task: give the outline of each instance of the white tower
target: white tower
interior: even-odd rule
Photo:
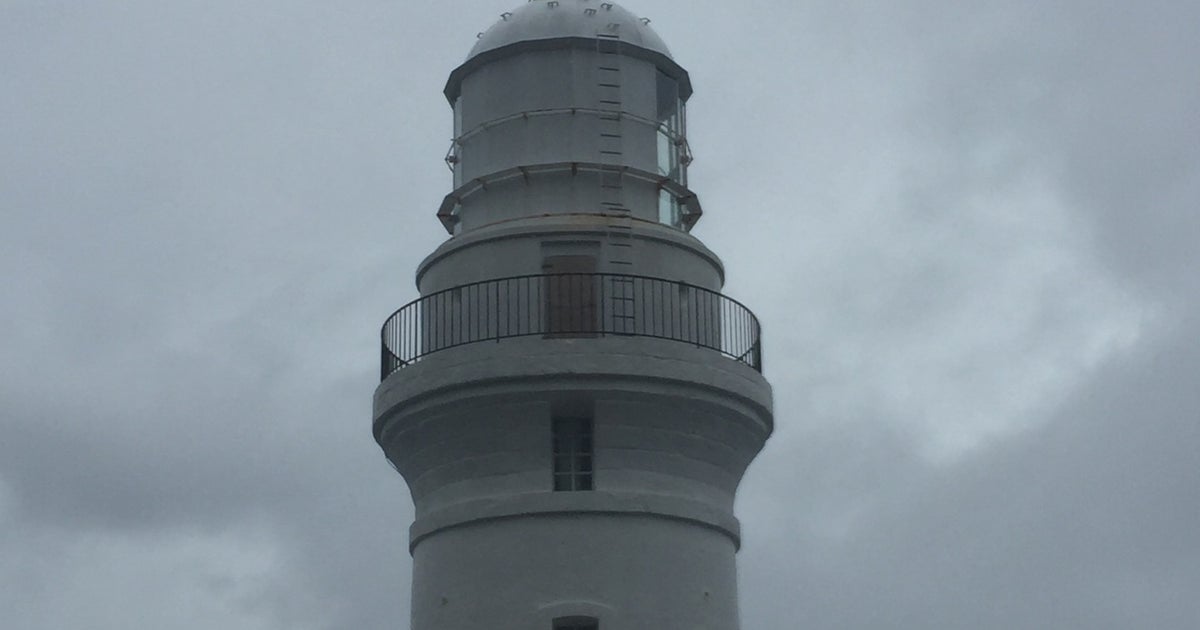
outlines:
[[[382,379],[374,398],[374,436],[411,490],[417,514],[407,539],[413,559],[412,630],[737,630],[736,556],[740,530],[732,508],[739,480],[772,431],[771,389],[761,374],[760,326],[749,309],[721,294],[724,272],[719,258],[688,232],[702,212],[688,185],[684,105],[691,94],[689,78],[643,19],[600,0],[534,0],[513,10],[482,35],[465,62],[452,72],[444,92],[454,108],[454,143],[448,156],[456,186],[437,213],[451,236],[421,263],[415,276],[421,297],[394,313],[382,327]]]

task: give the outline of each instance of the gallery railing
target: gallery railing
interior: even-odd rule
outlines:
[[[451,288],[419,298],[394,312],[382,326],[381,379],[431,353],[467,344],[524,336],[541,336],[549,338],[580,338],[606,336],[636,336],[666,339],[711,349],[761,371],[760,325],[752,312],[739,302],[709,289],[670,280],[625,274],[583,273],[527,275],[483,281]]]

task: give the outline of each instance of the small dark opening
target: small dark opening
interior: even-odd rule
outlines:
[[[544,278],[543,306],[547,336],[594,336],[599,330],[599,311],[597,304],[596,260],[594,256],[578,255],[546,256],[543,262],[543,269],[548,275]]]
[[[569,617],[555,619],[552,626],[553,630],[599,630],[599,624],[597,618],[587,617]]]

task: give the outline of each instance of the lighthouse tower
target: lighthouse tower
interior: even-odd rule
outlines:
[[[411,491],[416,513],[406,539],[413,559],[412,630],[735,630],[739,628],[735,560],[741,537],[732,506],[741,477],[772,431],[771,388],[763,377],[760,327],[748,308],[721,293],[725,273],[720,258],[689,232],[702,215],[699,200],[689,187],[685,104],[693,92],[688,75],[645,21],[614,4],[597,0],[533,0],[502,15],[451,74],[444,90],[454,114],[454,141],[446,157],[455,183],[436,214],[450,235],[415,271],[420,297],[389,316],[382,328],[382,379],[374,398],[374,436]]]

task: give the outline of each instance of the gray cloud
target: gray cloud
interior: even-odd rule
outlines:
[[[766,370],[776,388],[778,430],[739,491],[745,544],[740,559],[743,627],[1191,628],[1197,622],[1197,424],[1197,241],[1200,237],[1200,90],[1193,78],[1198,12],[1182,4],[906,2],[887,6],[750,4],[701,6],[648,0],[629,7],[650,17],[697,85],[688,119],[697,160],[691,175],[708,211],[695,233],[726,259],[730,293],[752,306],[767,326]],[[443,237],[432,213],[451,183],[442,163],[451,121],[439,88],[480,32],[507,6],[481,0],[451,5],[162,2],[65,4],[17,0],[0,9],[0,363],[0,558],[0,605],[7,627],[385,628],[405,625],[408,594],[407,528],[412,512],[402,480],[389,469],[368,432],[378,324],[413,294],[411,270]]]

